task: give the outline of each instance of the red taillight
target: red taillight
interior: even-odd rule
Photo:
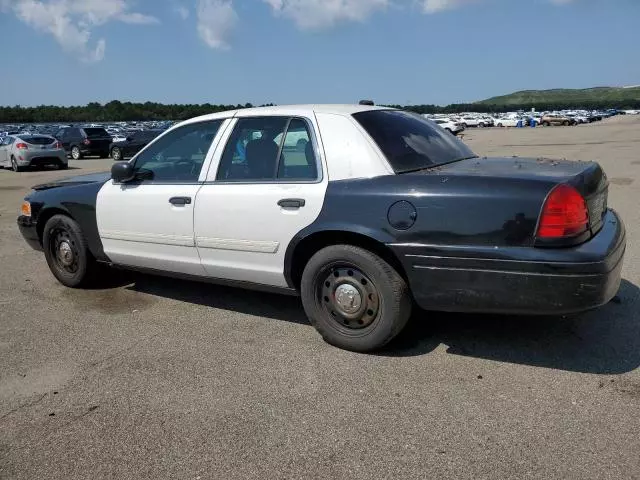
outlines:
[[[86,145],[88,145],[92,142],[88,139],[84,139],[83,143]]]
[[[61,142],[57,141],[58,142],[55,142],[54,148],[57,149],[63,149],[63,146]]]
[[[16,149],[25,150],[29,149],[28,148],[28,145],[25,143],[24,143],[20,142],[22,143],[17,143],[15,146]]]
[[[538,227],[537,237],[546,239],[574,237],[583,233],[588,229],[589,219],[587,206],[585,201],[581,194],[574,188],[568,185],[564,184],[554,188],[548,196],[543,207]]]

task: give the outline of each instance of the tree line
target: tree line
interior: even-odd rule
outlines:
[[[151,102],[139,103],[113,101],[103,104],[93,102],[83,106],[58,106],[42,105],[33,107],[11,106],[0,107],[0,123],[7,123],[92,122],[163,120],[182,120],[205,114],[229,110],[254,107],[251,103],[233,105],[211,104],[164,104]],[[532,107],[539,111],[549,111],[567,109],[575,109],[596,110],[613,108],[624,109],[640,109],[640,99],[616,102],[612,101],[552,102],[506,105],[475,103],[452,104],[447,106],[429,105],[411,105],[407,106],[395,105],[390,106],[424,114],[474,112],[485,113],[496,113],[521,110],[529,111]]]

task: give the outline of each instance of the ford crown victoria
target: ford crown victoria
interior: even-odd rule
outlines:
[[[42,251],[54,276],[67,287],[83,287],[99,277],[96,268],[102,264],[175,276],[299,294],[307,316],[326,341],[348,350],[369,351],[382,347],[402,330],[415,306],[428,310],[517,314],[569,314],[607,304],[619,288],[625,245],[625,227],[616,213],[607,206],[608,180],[598,163],[524,158],[479,158],[465,144],[425,118],[403,111],[364,105],[272,106],[226,112],[195,118],[176,125],[152,141],[130,161],[114,163],[110,174],[87,175],[37,186],[25,199],[18,225],[27,243]]]

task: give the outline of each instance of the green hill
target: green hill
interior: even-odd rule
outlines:
[[[476,104],[486,105],[515,106],[550,104],[570,106],[588,104],[618,105],[623,106],[628,102],[629,106],[637,104],[640,100],[640,85],[631,87],[600,87],[584,89],[562,89],[540,90],[529,90],[521,91],[502,96],[498,96],[477,102]]]

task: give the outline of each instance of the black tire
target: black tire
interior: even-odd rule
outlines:
[[[51,271],[58,281],[67,287],[76,288],[87,286],[94,278],[93,274],[96,267],[96,263],[87,246],[87,242],[81,229],[77,222],[65,215],[55,215],[45,224],[43,235],[43,247],[47,263]],[[64,256],[61,252],[71,252],[71,256]],[[66,248],[62,244],[66,242]]]
[[[542,125],[546,127],[549,127],[550,125],[550,123],[545,121],[546,122],[542,122]]]
[[[562,125],[565,126],[569,126],[570,124],[570,122],[568,121],[563,121]]]
[[[20,167],[17,163],[16,159],[13,157],[11,157],[11,168],[14,172],[18,172],[22,171],[22,167]]]
[[[109,158],[110,154],[109,150],[105,150],[105,151],[100,152],[99,157],[101,159]]]
[[[111,158],[115,161],[121,161],[122,159],[122,152],[120,148],[118,147],[113,147],[111,151]]]
[[[481,121],[478,125],[479,128],[484,128],[485,126],[486,125],[482,122]]]
[[[411,313],[412,301],[409,289],[405,281],[394,268],[378,256],[362,248],[349,245],[333,245],[325,248],[314,254],[305,267],[301,283],[301,294],[303,306],[310,321],[326,342],[343,349],[359,352],[367,352],[379,349],[392,340],[405,326]],[[341,309],[336,291],[346,288],[358,292],[356,303],[347,293],[346,300],[351,302],[348,308],[358,309],[351,317]]]
[[[75,160],[79,160],[83,158],[83,156],[79,147],[78,146],[74,146],[71,148],[70,155],[71,153],[71,158]]]
[[[502,123],[498,123],[497,126],[497,127],[502,128],[503,128],[503,124]]]
[[[64,170],[68,169],[68,164],[60,163],[59,165],[58,163],[58,167],[60,170]]]

